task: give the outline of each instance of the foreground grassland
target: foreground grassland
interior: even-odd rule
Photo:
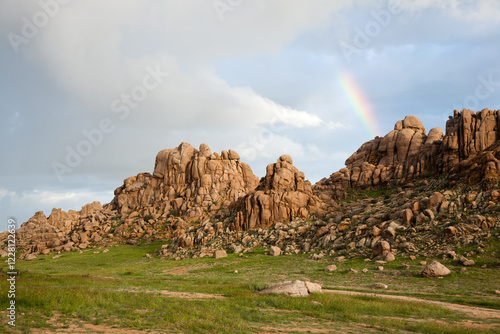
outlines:
[[[475,259],[476,266],[469,268],[467,273],[460,272],[461,265],[452,261],[441,261],[453,271],[451,275],[441,279],[424,279],[419,276],[422,266],[419,262],[433,259],[419,258],[413,261],[403,257],[385,265],[383,272],[377,269],[378,265],[360,258],[337,262],[338,270],[331,273],[324,272],[326,266],[335,262],[328,256],[319,261],[309,260],[307,255],[269,257],[262,248],[243,255],[230,254],[228,258],[218,259],[209,258],[176,261],[145,257],[161,247],[160,243],[135,246],[124,245],[109,247],[107,253],[94,249],[81,253],[65,253],[59,258],[53,260],[54,254],[16,263],[20,273],[17,279],[17,317],[15,330],[7,325],[6,311],[2,312],[3,323],[0,332],[15,333],[78,333],[82,332],[111,333],[328,333],[500,333],[500,318],[479,312],[460,311],[425,302],[395,300],[365,295],[354,296],[335,293],[313,294],[306,299],[256,294],[269,283],[297,279],[320,283],[324,289],[353,291],[408,296],[469,306],[470,310],[481,308],[500,310],[500,296],[493,293],[500,288],[500,260],[497,253],[499,247],[497,238],[492,238],[488,251]],[[1,306],[8,304],[6,273],[1,278]],[[389,286],[388,290],[371,290],[370,285],[379,281]],[[410,264],[409,270],[403,267],[402,263]],[[360,271],[356,273],[348,272],[351,268]]]

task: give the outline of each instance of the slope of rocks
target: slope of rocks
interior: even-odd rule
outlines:
[[[283,255],[310,253],[311,260],[318,260],[326,256],[335,256],[339,262],[348,257],[358,257],[389,261],[397,257],[409,258],[411,256],[458,257],[452,250],[466,246],[476,249],[468,254],[471,256],[481,252],[490,238],[500,238],[500,193],[496,190],[482,190],[480,186],[471,186],[461,183],[450,184],[447,180],[442,178],[419,181],[416,185],[398,190],[386,190],[372,198],[369,192],[360,192],[348,200],[340,202],[337,209],[321,219],[307,220],[297,218],[285,223],[277,223],[267,228],[259,228],[242,231],[235,231],[225,227],[223,222],[204,221],[197,227],[190,227],[190,234],[194,236],[195,243],[185,247],[177,243],[164,246],[160,252],[163,257],[175,259],[194,258],[210,256],[218,249],[226,249],[234,253],[252,252],[257,247],[269,250],[273,247],[278,247]],[[461,262],[466,263],[467,258],[461,258]]]
[[[421,121],[414,116],[408,116],[402,121],[398,121],[395,125],[394,130],[382,138],[378,137],[362,145],[346,162],[346,167],[319,182],[314,189],[321,190],[330,189],[336,191],[352,188],[376,186],[393,186],[397,184],[403,184],[422,176],[446,174],[452,176],[469,173],[468,181],[474,183],[496,179],[499,175],[500,165],[500,151],[495,145],[500,137],[500,111],[485,109],[476,113],[466,109],[460,112],[455,110],[454,115],[446,122],[446,134],[439,128],[433,128],[427,134]]]
[[[294,219],[304,220],[323,215],[321,209],[322,205],[319,199],[313,195],[310,182],[305,179],[304,173],[299,171],[293,164],[292,158],[288,155],[283,155],[273,164],[267,165],[266,176],[261,179],[257,188],[233,203],[230,214],[226,216],[224,220],[213,223],[209,218],[198,227],[194,228],[181,221],[177,224],[172,239],[172,244],[165,250],[174,253],[181,249],[207,244],[217,237],[228,231],[245,231],[260,228],[268,228],[278,223],[287,223]]]

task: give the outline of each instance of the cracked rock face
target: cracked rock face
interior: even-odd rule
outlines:
[[[258,179],[247,164],[241,162],[238,154],[232,150],[224,151],[220,154],[212,153],[209,147],[205,144],[201,144],[199,150],[187,143],[183,143],[176,148],[163,150],[158,153],[153,174],[143,173],[126,179],[123,186],[115,190],[115,197],[111,203],[112,207],[120,213],[127,213],[150,207],[157,213],[163,215],[174,212],[188,220],[199,220],[226,208],[233,202],[257,187]]]
[[[475,183],[485,180],[495,179],[499,175],[500,165],[500,149],[494,145],[500,137],[500,111],[485,109],[476,113],[465,109],[460,112],[456,110],[453,116],[447,122],[445,136],[440,128],[433,128],[427,134],[421,121],[416,116],[406,116],[404,120],[396,122],[394,130],[383,137],[378,137],[362,145],[346,162],[346,167],[319,182],[317,188],[345,189],[370,186],[402,184],[424,175],[442,174],[453,175],[459,173],[469,173],[469,182]]]
[[[271,164],[267,166],[266,176],[261,180],[255,192],[250,193],[239,201],[237,205],[237,215],[235,221],[231,226],[233,230],[245,230],[271,226],[279,222],[289,222],[295,217],[304,218],[308,218],[310,214],[316,212],[320,207],[320,201],[317,197],[313,195],[310,182],[305,180],[304,173],[299,171],[293,164],[292,158],[288,155],[284,155],[279,158],[275,164]]]

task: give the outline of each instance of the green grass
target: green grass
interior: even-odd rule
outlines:
[[[301,279],[320,283],[325,288],[374,292],[368,286],[375,282],[382,282],[389,285],[389,290],[376,292],[415,296],[422,298],[500,309],[500,300],[491,293],[500,286],[499,268],[469,268],[469,274],[459,273],[459,265],[450,261],[444,263],[452,269],[453,274],[442,279],[431,280],[419,277],[421,258],[414,261],[401,259],[384,265],[385,271],[377,271],[375,263],[356,258],[337,264],[339,270],[328,274],[323,269],[333,261],[330,257],[320,261],[309,260],[306,255],[272,257],[264,255],[264,248],[240,257],[231,253],[228,258],[219,259],[207,258],[177,261],[164,260],[154,256],[151,260],[145,257],[161,247],[161,242],[138,246],[122,245],[109,248],[108,254],[99,250],[65,253],[59,259],[52,259],[52,254],[29,261],[17,261],[19,272],[16,288],[18,317],[16,331],[28,331],[32,328],[52,328],[56,326],[46,321],[57,316],[57,327],[68,327],[76,321],[100,326],[188,333],[258,333],[264,331],[303,332],[308,330],[336,328],[342,331],[362,332],[367,331],[435,333],[494,333],[500,330],[498,320],[475,319],[471,316],[425,303],[405,302],[362,296],[350,296],[326,293],[300,298],[256,294],[269,283],[287,280]],[[221,294],[223,299],[189,299],[162,294],[161,290],[195,293]],[[7,285],[4,275],[0,282],[1,291],[6,291]],[[8,300],[5,293],[0,296],[0,303],[7,306]],[[472,327],[463,321],[469,320],[483,327]],[[410,269],[401,269],[401,262],[410,263]],[[356,274],[348,273],[350,267],[361,271]],[[392,276],[397,269],[402,275]],[[364,267],[368,272],[362,273]]]

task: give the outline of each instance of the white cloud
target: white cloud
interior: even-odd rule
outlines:
[[[16,195],[16,193],[12,191],[8,191],[8,190],[3,188],[1,189],[0,190],[0,200],[1,200],[7,197],[15,197]]]
[[[357,131],[359,125],[336,82],[339,70],[350,71],[380,119],[391,126],[406,113],[437,113],[432,107],[435,103],[444,110],[454,101],[461,102],[476,85],[477,76],[496,63],[500,12],[497,0],[472,1],[462,0],[401,0],[403,12],[392,17],[392,22],[348,65],[338,47],[339,40],[353,41],[357,26],[364,29],[372,10],[382,10],[392,1],[344,0],[339,1],[263,0],[242,1],[220,19],[211,0],[174,1],[116,0],[72,1],[61,7],[58,14],[15,54],[5,38],[0,41],[0,54],[3,77],[2,87],[7,90],[1,108],[7,110],[0,153],[5,159],[0,171],[5,189],[0,191],[1,211],[28,212],[58,206],[76,209],[87,202],[109,196],[93,189],[99,181],[118,186],[123,178],[153,168],[155,155],[160,149],[174,147],[184,140],[196,145],[204,141],[217,150],[233,148],[242,142],[256,149],[253,156],[238,150],[243,159],[251,162],[255,173],[262,174],[266,165],[287,152],[298,165],[307,164],[303,171],[317,180],[341,167],[348,153],[333,153],[341,147],[342,151],[355,151],[367,135]],[[53,161],[64,161],[67,146],[75,147],[84,137],[81,130],[95,128],[103,117],[111,117],[116,128],[75,170],[56,192],[49,182],[57,182],[50,166]],[[158,65],[170,76],[122,121],[110,109],[111,102],[141,84],[148,66],[154,68]],[[40,8],[38,1],[5,0],[0,2],[0,27],[4,34],[21,31],[24,17],[31,19]],[[241,76],[238,71],[219,74],[217,65],[233,60],[245,67],[241,80],[231,80],[230,76]],[[81,192],[72,188],[76,182],[88,184],[90,190]],[[19,135],[14,143],[6,135]],[[256,80],[248,79],[252,71]],[[488,104],[498,101],[492,97]],[[30,190],[39,187],[40,193]]]
[[[20,224],[26,221],[38,211],[43,211],[49,217],[52,208],[60,208],[66,211],[71,210],[75,210],[79,211],[81,207],[96,200],[101,202],[101,204],[109,203],[113,197],[113,191],[96,191],[84,189],[69,191],[56,191],[44,189],[40,190],[34,189],[34,190],[18,192],[2,188],[0,191],[0,210],[6,217],[15,217]],[[5,229],[4,223],[0,223],[0,231]]]

